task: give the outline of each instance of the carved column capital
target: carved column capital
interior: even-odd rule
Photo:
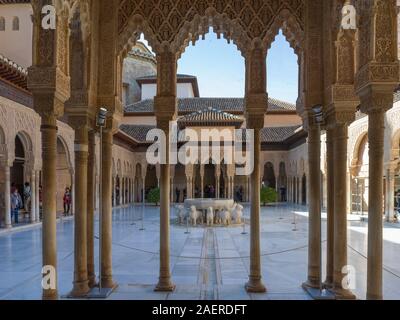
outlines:
[[[360,97],[361,105],[361,112],[368,114],[378,111],[379,112],[383,111],[385,112],[393,107],[393,94],[395,87],[394,85],[390,85],[384,84],[385,85],[377,84],[373,84],[363,87],[363,89],[358,92]]]

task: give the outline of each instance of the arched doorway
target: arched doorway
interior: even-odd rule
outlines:
[[[140,163],[138,163],[136,164],[135,177],[135,182],[134,182],[136,202],[140,203],[144,200],[142,198],[143,192],[142,172],[142,167]]]
[[[369,174],[369,156],[368,152],[369,148],[368,139],[368,135],[365,133],[359,140],[358,147],[354,150],[353,163],[353,178],[351,188],[352,197],[351,195],[352,203],[351,208],[352,212],[362,214],[368,212],[368,196]]]
[[[307,179],[306,174],[303,174],[302,179],[302,190],[301,194],[302,196],[301,203],[304,205],[308,204],[307,203]]]
[[[22,198],[24,179],[24,169],[26,162],[26,150],[23,144],[21,135],[19,133],[15,138],[15,156],[14,160],[13,165],[10,171],[11,183],[14,188],[17,188]]]
[[[147,196],[150,191],[151,190],[158,187],[158,183],[157,172],[156,166],[152,165],[148,165],[146,174],[145,183],[145,199],[147,199]]]
[[[72,191],[72,181],[71,164],[69,160],[69,155],[67,147],[63,140],[58,136],[57,143],[57,163],[56,167],[57,175],[57,189],[56,200],[57,198],[56,204],[57,212],[64,212],[63,200],[65,189],[68,188]],[[74,201],[74,199],[71,200]]]
[[[209,163],[204,166],[204,189],[205,187],[204,193],[204,197],[207,198],[214,198],[216,195],[216,191],[215,166],[214,164]]]
[[[184,196],[186,191],[187,184],[185,170],[185,166],[180,163],[179,163],[175,166],[174,185],[174,201],[178,203],[183,202],[184,200]]]
[[[279,190],[278,198],[279,196],[279,201],[284,202],[288,201],[287,200],[287,190],[288,188],[287,183],[286,166],[284,162],[282,162],[279,165],[279,169],[278,186],[277,186]]]
[[[263,180],[262,180],[265,187],[269,187],[275,189],[276,189],[276,179],[274,171],[274,167],[272,163],[271,162],[267,162],[264,166],[264,171]]]

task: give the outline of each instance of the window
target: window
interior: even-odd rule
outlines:
[[[13,19],[12,28],[13,31],[19,31],[19,19],[18,17],[14,17]]]
[[[5,19],[4,17],[0,17],[0,31],[5,31]]]

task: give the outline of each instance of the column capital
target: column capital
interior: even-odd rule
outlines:
[[[371,84],[364,87],[358,91],[360,97],[361,103],[361,112],[368,114],[379,112],[385,112],[393,107],[393,95],[396,85],[392,84]]]

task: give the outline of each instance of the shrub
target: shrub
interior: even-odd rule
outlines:
[[[277,195],[278,197],[276,190],[272,188],[263,186],[261,189],[260,194],[260,198],[261,204],[262,202],[264,206],[269,203],[272,203],[277,201]]]
[[[154,188],[149,191],[147,199],[149,203],[153,203],[157,205],[159,205],[160,201],[160,189],[158,188]]]

